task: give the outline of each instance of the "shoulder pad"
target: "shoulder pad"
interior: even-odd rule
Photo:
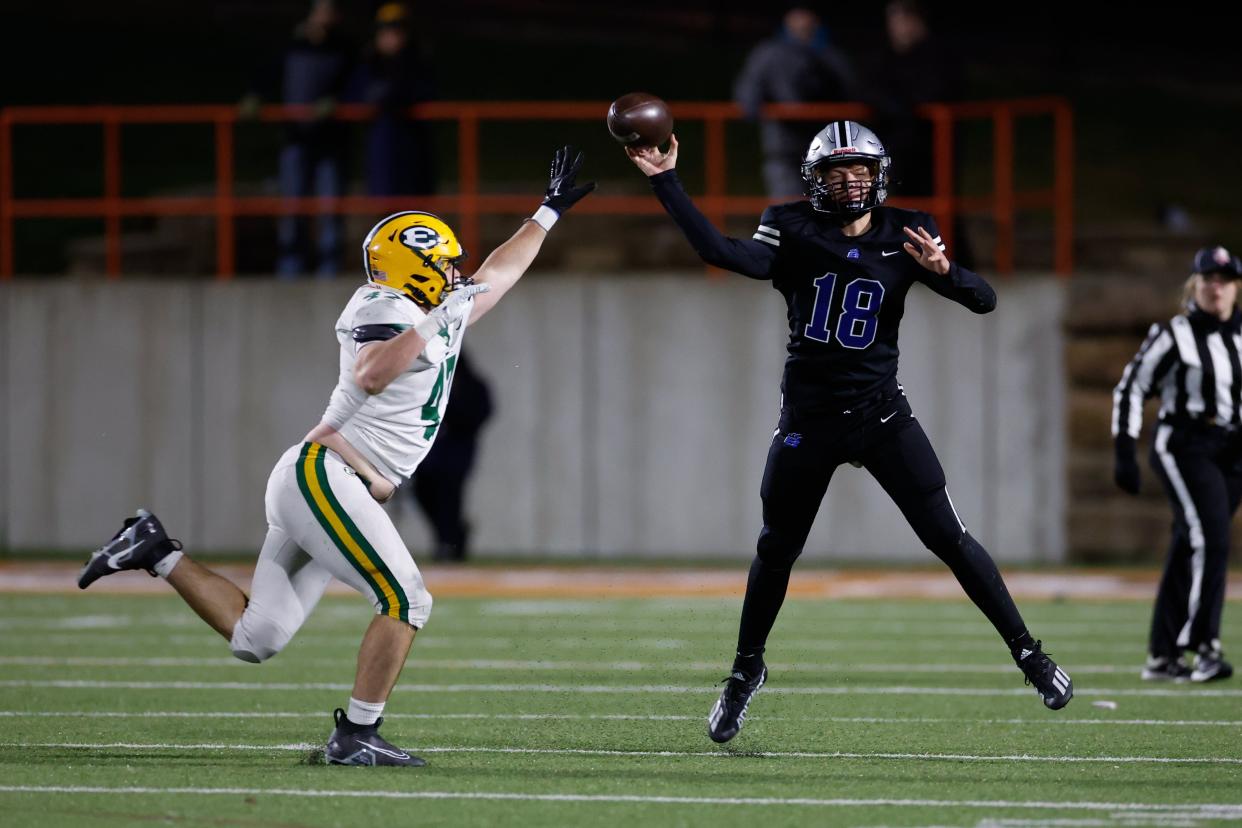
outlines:
[[[389,290],[382,289],[377,287],[366,293],[363,297],[363,301],[368,303],[379,301],[395,301],[405,298],[402,294]]]
[[[782,236],[790,237],[798,235],[808,220],[812,219],[814,210],[807,201],[800,201],[770,206],[764,210],[753,238],[777,246]]]
[[[808,215],[812,212],[809,202],[804,200],[768,206],[764,211],[761,218],[761,223],[778,225]]]

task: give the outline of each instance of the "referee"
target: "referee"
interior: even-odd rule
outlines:
[[[1156,598],[1143,679],[1204,682],[1231,677],[1233,668],[1223,657],[1219,635],[1224,602],[1231,519],[1242,497],[1242,312],[1237,309],[1238,279],[1242,278],[1242,262],[1222,246],[1199,249],[1183,293],[1184,311],[1166,322],[1154,324],[1114,392],[1112,431],[1115,441],[1115,483],[1130,494],[1138,494],[1141,480],[1134,447],[1141,430],[1143,400],[1160,395],[1159,419],[1150,460],[1171,502],[1174,518],[1170,549]],[[1195,654],[1193,669],[1183,658],[1187,651]]]

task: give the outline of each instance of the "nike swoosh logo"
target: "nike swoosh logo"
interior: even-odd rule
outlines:
[[[897,412],[895,411],[884,417],[881,418],[880,421],[882,424],[888,422],[891,418],[895,416]]]
[[[117,570],[121,569],[118,563],[126,558],[137,548],[137,543],[119,552],[108,555],[108,564],[112,569]]]
[[[401,752],[394,752],[365,741],[359,740],[360,744],[364,745],[370,749],[382,754],[399,759],[409,759],[410,757],[407,753]]]
[[[901,251],[882,251],[882,257],[887,257],[896,254]]]

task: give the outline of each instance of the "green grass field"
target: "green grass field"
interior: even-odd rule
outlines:
[[[1032,630],[1074,678],[1077,698],[1059,714],[1043,709],[984,620],[966,602],[789,601],[769,645],[770,683],[756,698],[746,730],[725,749],[707,740],[704,721],[730,657],[738,607],[736,599],[514,600],[440,598],[389,705],[385,736],[431,762],[424,770],[337,768],[307,762],[331,730],[330,710],[347,700],[356,643],[370,616],[360,599],[328,597],[288,650],[261,667],[234,661],[223,643],[172,597],[88,595],[0,595],[0,825],[121,825],[630,825],[990,825],[994,826],[1207,825],[1242,821],[1242,688],[1236,679],[1203,687],[1154,685],[1138,681],[1149,606],[1133,602],[1023,603]],[[1226,642],[1242,640],[1242,606],[1226,607]]]

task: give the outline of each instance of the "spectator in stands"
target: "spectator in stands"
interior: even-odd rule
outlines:
[[[425,194],[434,192],[432,141],[428,125],[408,115],[409,106],[434,98],[434,87],[430,67],[410,34],[411,13],[402,2],[386,2],[377,9],[373,39],[365,49],[349,90],[349,99],[377,106],[379,112],[369,126],[366,141],[366,163],[367,193],[374,196]]]
[[[760,121],[764,184],[769,196],[783,198],[800,196],[804,193],[801,164],[803,154],[811,139],[822,125],[821,121],[766,120],[761,117],[761,106],[773,102],[801,103],[844,101],[854,98],[856,86],[853,71],[845,55],[831,43],[827,27],[816,11],[805,4],[792,4],[784,15],[781,30],[775,35],[761,42],[751,51],[735,84],[734,97],[749,119]]]
[[[961,56],[932,30],[921,0],[889,0],[885,7],[887,46],[878,65],[867,74],[871,86],[861,92],[876,111],[876,129],[885,136],[894,161],[891,173],[894,193],[899,196],[925,197],[934,194],[934,146],[932,122],[916,113],[919,104],[960,101],[965,94],[965,70]],[[959,264],[970,269],[976,267],[967,241],[964,224],[959,218],[953,224],[953,255]]]
[[[341,13],[336,0],[314,0],[306,19],[298,25],[282,57],[282,102],[315,107],[313,117],[289,122],[279,161],[280,190],[283,196],[302,197],[313,195],[337,198],[343,194],[348,137],[346,126],[332,117],[350,74],[353,52],[343,32]],[[307,256],[311,248],[307,216],[295,214],[282,216],[278,221],[278,274],[287,279],[313,270],[322,277],[335,276],[339,269],[343,228],[339,214],[323,213],[317,218],[316,257],[313,263]]]

